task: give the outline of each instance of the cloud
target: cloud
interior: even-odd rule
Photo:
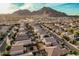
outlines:
[[[11,7],[9,8],[18,9],[26,4],[22,3],[11,3]]]
[[[4,14],[13,12],[14,10],[10,8],[11,4],[7,3],[0,3],[0,14]]]
[[[19,8],[22,9],[27,9],[31,8],[33,4],[31,3],[27,3],[29,4],[25,4],[21,7]]]

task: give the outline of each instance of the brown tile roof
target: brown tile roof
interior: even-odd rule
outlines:
[[[51,47],[46,47],[45,49],[49,56],[59,56],[64,54],[68,52],[67,51],[65,48],[62,49],[57,46],[49,46]]]

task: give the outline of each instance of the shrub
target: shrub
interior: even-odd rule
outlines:
[[[4,53],[4,54],[1,55],[5,56],[10,56],[10,54],[9,54]]]

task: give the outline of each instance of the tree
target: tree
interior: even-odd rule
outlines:
[[[79,31],[77,31],[76,30],[75,35],[79,36]]]
[[[75,44],[76,44],[77,41],[75,40],[71,41],[70,42],[70,43]]]
[[[7,45],[6,48],[7,52],[8,51],[11,49],[11,45]]]
[[[68,42],[70,39],[70,38],[64,35],[63,34],[63,38],[67,40]]]
[[[70,33],[74,33],[74,29],[72,28],[70,28],[69,31]]]
[[[77,55],[78,53],[78,52],[74,50],[70,50],[70,53],[73,54]]]
[[[4,36],[4,35],[1,31],[0,33],[0,40],[3,40]]]

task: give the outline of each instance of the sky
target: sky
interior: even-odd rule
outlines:
[[[20,10],[27,9],[31,11],[35,11],[40,9],[44,7],[49,7],[58,11],[63,12],[69,15],[79,15],[79,3],[0,3],[0,14],[3,14],[12,13],[17,10],[18,10],[22,9]]]

